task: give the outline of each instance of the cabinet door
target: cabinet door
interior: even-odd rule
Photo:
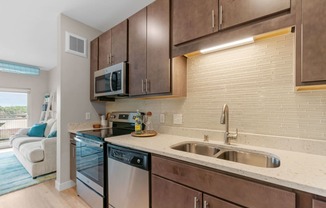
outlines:
[[[111,30],[106,31],[106,32],[99,36],[99,69],[102,69],[107,67],[110,65],[111,47]]]
[[[215,197],[204,194],[203,198],[204,208],[235,208],[241,208],[241,207],[231,203],[227,202]]]
[[[193,189],[183,186],[173,182],[154,175],[152,175],[152,208],[176,208],[195,207],[200,208],[202,203],[202,193]]]
[[[313,208],[326,208],[326,202],[321,201],[317,200],[313,200]]]
[[[128,33],[127,35],[128,29],[128,23],[127,19],[111,29],[111,55],[112,53],[111,60],[111,64],[109,65],[112,65],[127,61],[127,45]]]
[[[145,8],[129,18],[129,95],[141,95],[145,93],[144,88],[144,84],[146,77],[146,21],[146,17],[147,13]]]
[[[202,37],[218,30],[218,26],[217,22],[218,16],[218,5],[216,0],[207,0],[203,1],[193,0],[173,0],[172,3],[172,17],[173,45],[175,45],[201,37]]]
[[[224,29],[247,22],[264,17],[284,11],[289,10],[291,6],[291,0],[220,0],[219,3],[221,17],[219,21],[220,21],[220,29]]]
[[[209,194],[226,200],[245,207],[266,208],[296,208],[296,197],[295,193],[270,186],[271,185],[262,184],[233,176],[231,176],[204,168],[173,160],[167,158],[159,157],[152,155],[152,174],[154,174],[185,185]]]
[[[170,59],[170,6],[168,0],[157,0],[153,3],[147,7],[147,77],[146,88],[147,94],[167,93],[171,92],[171,86]]]
[[[92,101],[96,101],[97,99],[98,98],[94,97],[94,72],[98,70],[98,39],[100,38],[97,38],[90,42],[90,100]]]
[[[325,36],[326,21],[324,21],[325,16],[326,4],[325,0],[302,0],[302,50],[301,59],[302,57],[301,78],[301,82],[325,81],[326,79],[326,34]]]

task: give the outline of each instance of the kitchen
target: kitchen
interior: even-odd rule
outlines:
[[[230,26],[219,26],[220,31],[195,39],[184,39],[172,46],[172,56],[177,57],[187,53],[186,88],[186,96],[177,96],[173,92],[151,93],[155,82],[148,84],[149,77],[134,79],[132,75],[132,60],[129,53],[129,81],[131,86],[133,81],[141,83],[130,88],[131,98],[121,99],[106,103],[106,112],[131,111],[138,109],[143,112],[152,111],[154,127],[159,133],[158,137],[134,138],[129,135],[109,138],[105,140],[111,143],[153,153],[152,164],[152,207],[164,207],[159,191],[163,186],[168,190],[180,190],[191,187],[200,193],[194,197],[187,195],[174,196],[166,194],[164,200],[173,203],[178,199],[183,204],[170,207],[186,207],[185,203],[196,207],[206,207],[210,197],[215,197],[223,207],[309,207],[320,208],[325,207],[325,156],[325,127],[326,99],[323,83],[324,70],[320,66],[309,67],[310,53],[306,54],[300,47],[307,47],[307,51],[315,53],[316,60],[311,61],[311,65],[323,59],[324,54],[318,51],[322,46],[309,43],[309,32],[302,28],[301,19],[307,15],[312,6],[306,1],[287,1],[280,11],[246,22],[237,22]],[[259,168],[171,149],[170,147],[179,143],[188,141],[203,142],[206,134],[210,143],[223,146],[225,124],[220,124],[221,108],[226,102],[229,107],[230,132],[234,133],[238,128],[238,136],[236,140],[231,140],[231,147],[265,152],[275,155],[280,159],[280,166],[274,169]],[[192,172],[218,178],[212,184],[218,185],[223,180],[234,182],[234,187],[265,196],[259,201],[256,196],[253,198],[240,191],[235,192],[222,185],[227,194],[220,193],[217,188],[201,186],[182,177],[186,170],[190,170],[189,177],[193,177]],[[196,51],[215,42],[220,44],[246,37],[250,33],[255,36],[255,42],[247,45],[201,56]],[[144,27],[150,28],[150,15],[157,14],[155,6],[151,5],[146,9],[136,14],[138,18],[148,17]],[[152,60],[150,44],[145,40],[144,46],[147,51],[144,62],[147,67],[147,74]],[[159,59],[163,64],[153,63],[164,67],[164,59],[170,52],[163,51]],[[316,33],[313,37],[322,43],[323,33]],[[218,7],[220,14],[227,14],[225,7]],[[325,5],[321,2],[314,15]],[[306,38],[301,43],[301,29]],[[175,86],[172,72],[172,87],[167,86],[169,90]],[[222,16],[212,14],[213,19],[219,17],[218,24]],[[157,99],[160,94],[171,98]],[[305,27],[311,26],[309,21],[303,22]],[[169,173],[171,169],[176,171],[174,177]],[[277,199],[284,195],[280,200],[266,200],[265,198]],[[132,45],[129,34],[129,52]],[[129,21],[129,33],[132,26],[132,21]],[[172,0],[172,10],[176,7]],[[172,15],[172,28],[175,19]],[[299,12],[302,5],[304,13]],[[320,28],[324,23],[318,22]],[[311,74],[308,70],[315,70]],[[168,181],[166,185],[162,179]],[[161,79],[166,80],[163,74]],[[136,86],[140,86],[136,92]]]

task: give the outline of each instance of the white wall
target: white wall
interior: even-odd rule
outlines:
[[[98,113],[105,113],[105,107],[103,104],[101,109],[100,107],[96,109],[91,103],[89,99],[90,64],[89,47],[89,42],[101,34],[101,32],[61,14],[58,21],[59,42],[58,43],[58,67],[56,68],[59,82],[57,97],[58,104],[57,108],[58,112],[58,138],[57,173],[56,187],[59,191],[69,187],[73,184],[70,179],[69,143],[68,123],[79,123],[86,122],[85,117],[86,112],[91,112],[91,120],[99,120]],[[71,54],[65,52],[65,32],[67,31],[85,38],[88,40],[87,58]]]
[[[28,97],[29,114],[28,121],[28,127],[35,123],[39,121],[41,111],[41,107],[43,103],[44,99],[44,95],[48,92],[48,80],[49,72],[45,71],[41,71],[39,76],[26,75],[10,73],[0,72],[0,88],[26,89],[30,90]]]
[[[189,58],[187,68],[188,94],[186,99],[155,100],[118,100],[114,103],[107,103],[107,111],[132,110],[152,111],[156,129],[159,125],[159,114],[163,113],[167,116],[165,126],[198,128],[224,131],[225,126],[220,124],[220,117],[223,104],[228,102],[230,110],[230,132],[238,128],[240,133],[248,133],[299,138],[313,140],[326,141],[326,91],[318,91],[296,92],[294,88],[294,46],[295,34],[285,35],[258,41],[253,44],[223,51]],[[172,121],[173,113],[183,113],[183,125],[174,125]]]

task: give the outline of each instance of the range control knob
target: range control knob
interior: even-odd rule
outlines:
[[[140,159],[137,159],[137,163],[139,164],[141,162]]]

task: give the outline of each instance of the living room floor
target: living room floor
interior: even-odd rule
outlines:
[[[1,196],[0,195],[0,200],[1,208],[16,208],[20,207],[29,208],[85,208],[90,208],[82,199],[77,196],[75,188],[71,188],[64,191],[60,192],[55,189],[55,180],[51,180],[46,182],[33,186],[14,192]]]

